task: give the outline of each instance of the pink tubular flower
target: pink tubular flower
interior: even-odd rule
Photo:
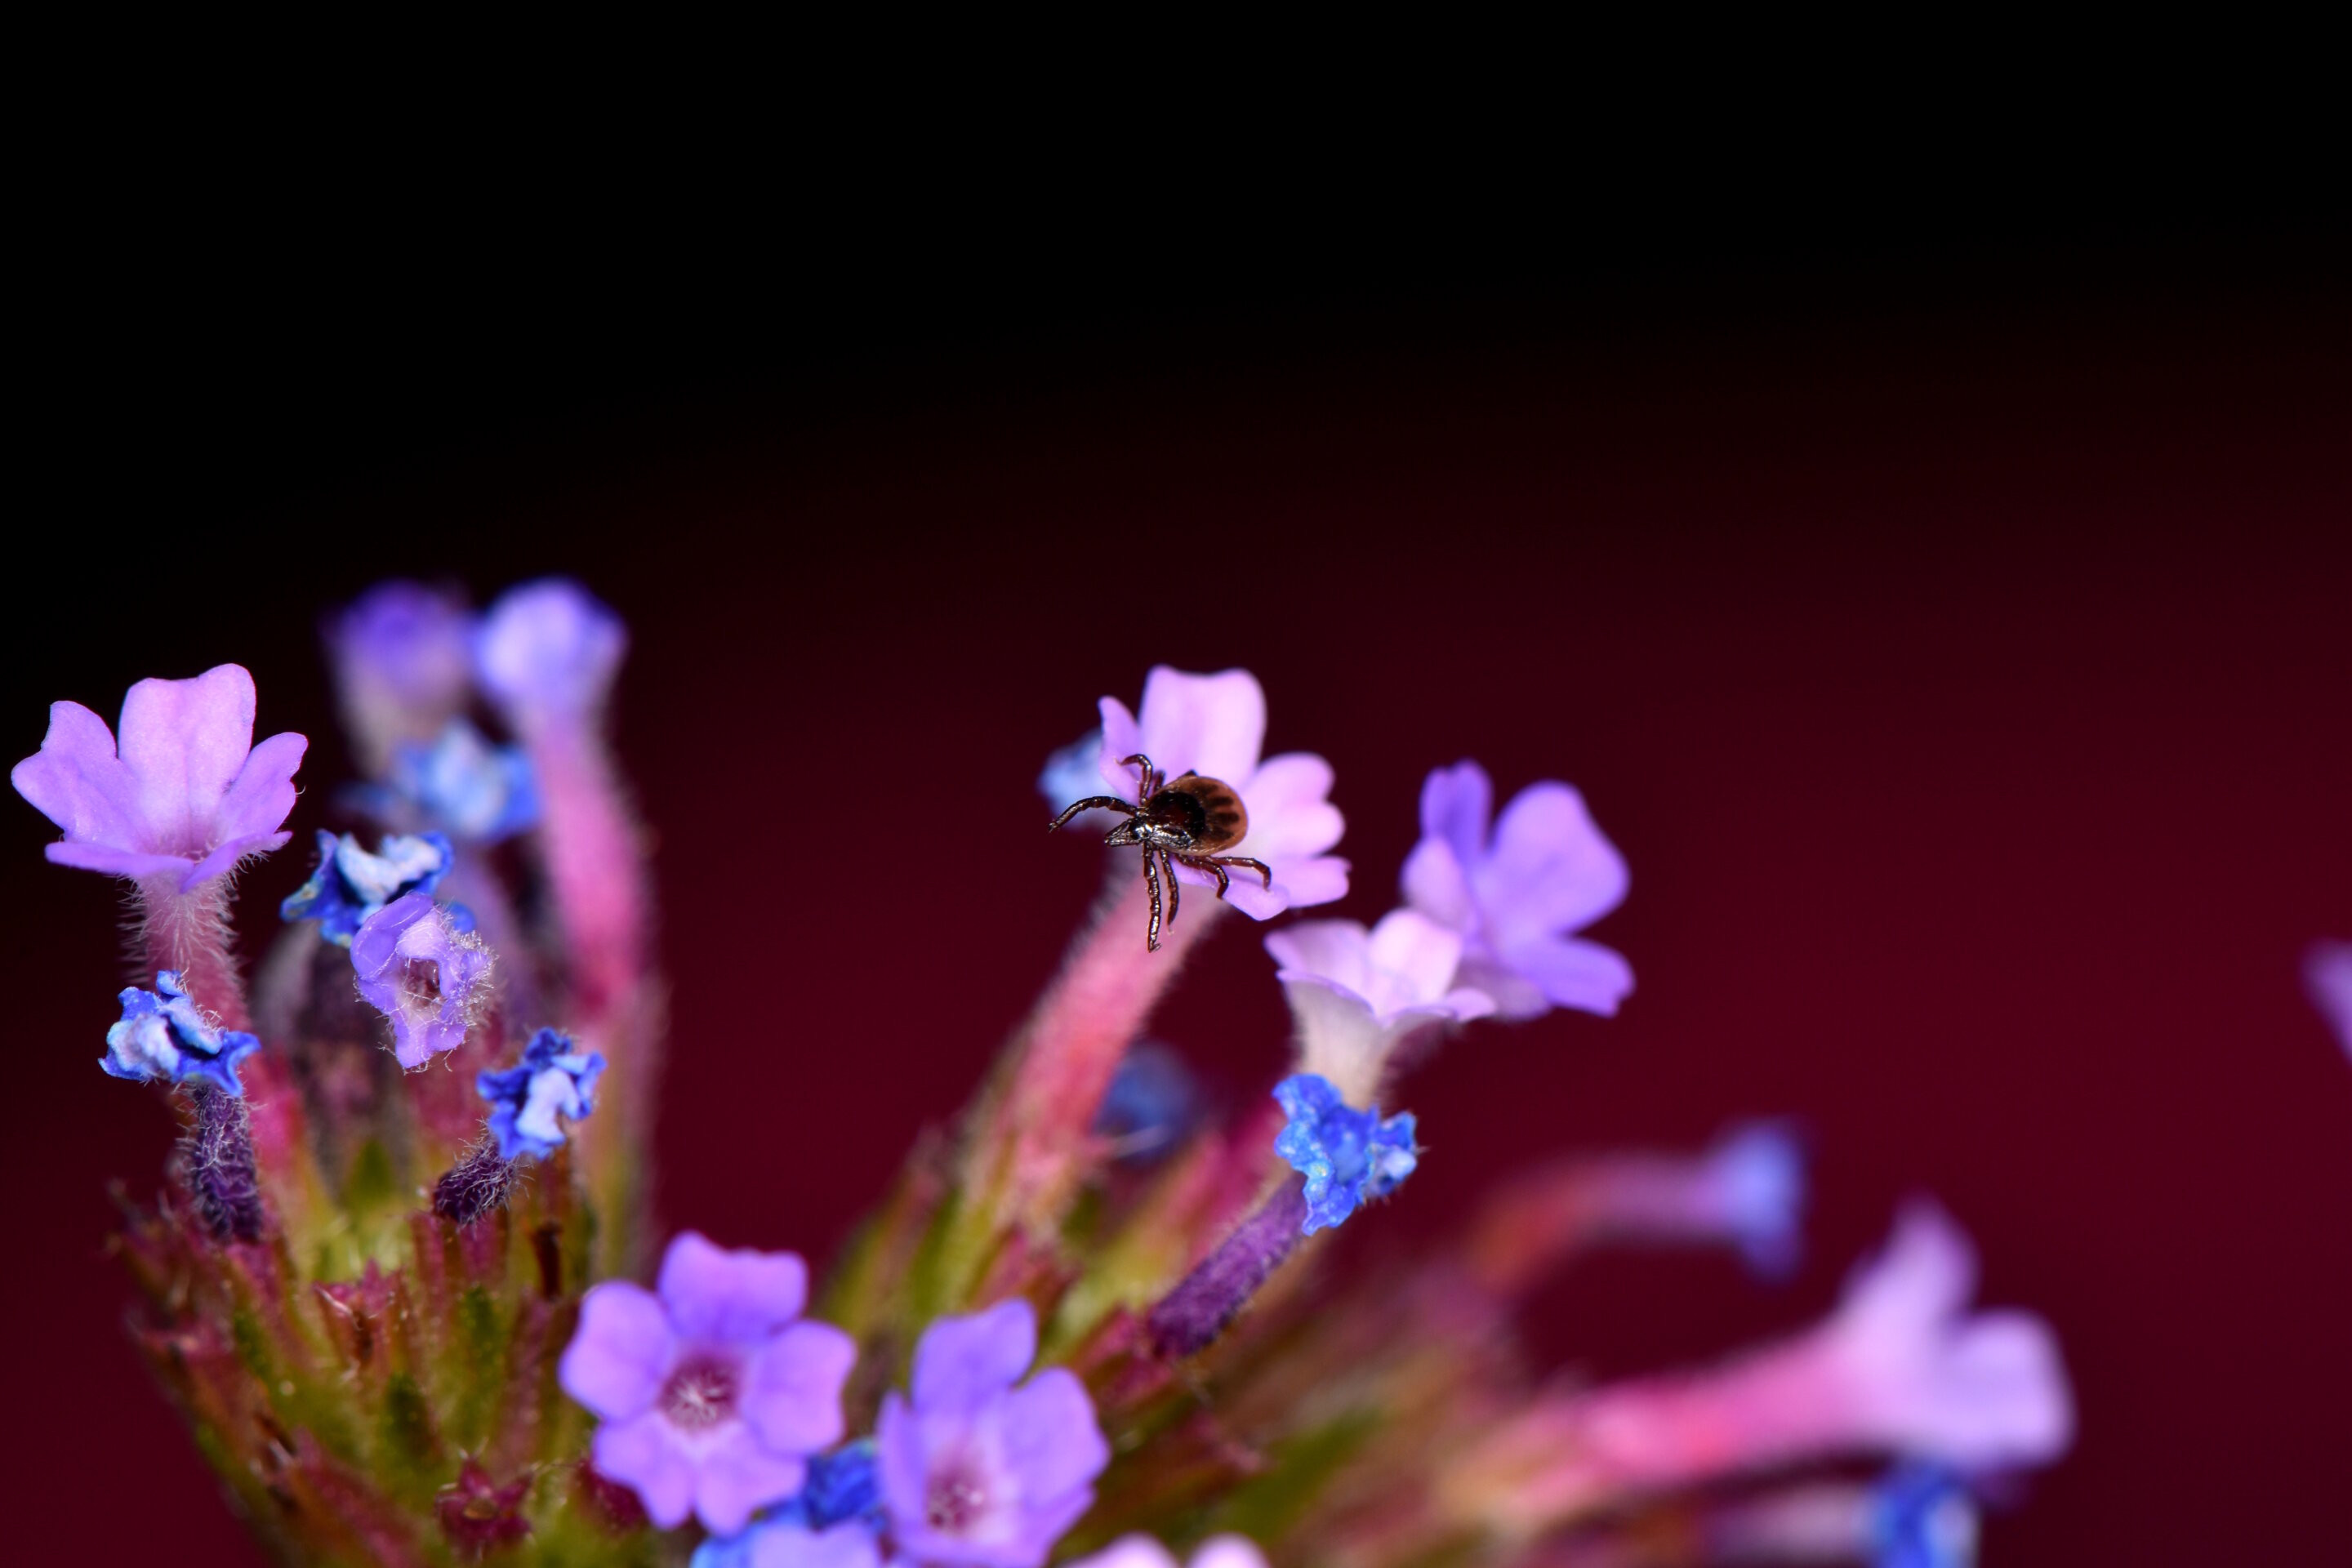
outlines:
[[[1238,794],[1249,819],[1244,838],[1218,853],[1259,858],[1273,871],[1271,890],[1245,868],[1234,870],[1226,900],[1255,920],[1267,920],[1287,909],[1332,902],[1347,894],[1349,863],[1327,853],[1341,837],[1344,819],[1327,798],[1334,777],[1328,763],[1311,753],[1287,753],[1260,760],[1267,713],[1263,690],[1254,675],[1238,668],[1203,677],[1161,666],[1149,672],[1139,713],[1132,713],[1114,697],[1101,699],[1102,741],[1099,773],[1114,792],[1132,800],[1139,783],[1139,769],[1118,760],[1130,754],[1146,754],[1169,781],[1190,771],[1223,781]],[[1174,873],[1189,885],[1213,889],[1213,878],[1181,864]]]
[[[1467,761],[1429,775],[1422,797],[1423,839],[1406,862],[1402,881],[1410,905],[1463,934],[1465,942],[1461,982],[1488,993],[1504,1018],[1534,1017],[1557,1005],[1612,1016],[1634,983],[1630,966],[1614,950],[1570,935],[1615,908],[1624,898],[1629,876],[1622,858],[1599,831],[1577,790],[1555,781],[1532,784],[1513,799],[1489,834],[1493,786],[1480,765]]]
[[[712,1531],[728,1536],[742,1531],[755,1510],[794,1495],[804,1484],[806,1457],[836,1443],[844,1430],[840,1394],[856,1353],[853,1341],[837,1328],[800,1320],[806,1295],[806,1268],[796,1255],[724,1250],[691,1231],[672,1240],[654,1293],[625,1280],[599,1283],[583,1299],[579,1329],[561,1361],[558,1377],[565,1392],[601,1418],[593,1459],[600,1474],[634,1489],[656,1525],[673,1529],[693,1513]]]
[[[305,737],[289,731],[252,744],[257,693],[250,674],[240,666],[226,663],[189,680],[141,680],[127,692],[120,716],[120,741],[97,714],[70,700],[52,704],[49,728],[38,752],[16,764],[11,777],[18,792],[65,832],[65,838],[46,847],[53,863],[138,879],[172,874],[184,894],[233,869],[241,858],[281,847],[290,836],[280,828],[296,799],[292,779],[308,744]]]
[[[1323,1077],[1352,1105],[1368,1105],[1380,1096],[1384,1069],[1396,1047],[1416,1030],[1481,1017],[1494,1011],[1494,1001],[1482,991],[1453,984],[1464,948],[1462,936],[1411,910],[1397,910],[1370,930],[1351,921],[1305,921],[1268,935],[1265,945],[1276,963],[1299,1031],[1297,1071]]]

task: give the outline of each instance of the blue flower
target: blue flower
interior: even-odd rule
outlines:
[[[231,1097],[243,1095],[236,1065],[260,1046],[251,1033],[218,1029],[205,1017],[184,989],[180,971],[161,971],[154,992],[134,987],[119,993],[123,1016],[107,1031],[108,1050],[100,1064],[104,1072],[133,1081],[162,1080],[176,1084],[200,1078]]]
[[[1281,1081],[1273,1091],[1289,1121],[1274,1143],[1276,1152],[1305,1177],[1307,1211],[1301,1231],[1306,1234],[1341,1224],[1360,1204],[1387,1196],[1411,1174],[1417,1163],[1413,1117],[1408,1112],[1381,1120],[1377,1105],[1362,1111],[1348,1106],[1329,1080],[1314,1074],[1297,1074]]]
[[[1892,1470],[1874,1489],[1873,1521],[1876,1568],[1972,1568],[1977,1562],[1978,1521],[1976,1505],[1965,1487],[1950,1471],[1933,1465],[1913,1464]]]
[[[1148,1162],[1164,1156],[1190,1133],[1201,1112],[1201,1091],[1191,1070],[1177,1052],[1148,1039],[1130,1046],[1118,1065],[1096,1118],[1095,1131],[1110,1142],[1113,1158]]]
[[[408,893],[431,894],[449,871],[454,857],[450,841],[438,832],[383,837],[375,853],[367,852],[353,835],[336,836],[321,829],[318,834],[319,862],[308,882],[280,904],[283,920],[316,919],[326,940],[348,948],[361,925],[383,906]]]
[[[577,1121],[593,1111],[593,1088],[606,1063],[600,1053],[576,1054],[572,1038],[551,1028],[541,1027],[530,1041],[518,1066],[505,1070],[481,1072],[477,1078],[478,1093],[493,1107],[488,1122],[503,1159],[545,1158],[566,1141],[558,1116]]]
[[[376,794],[375,814],[389,818],[401,811],[470,843],[492,844],[537,824],[541,805],[530,764],[520,747],[494,745],[463,718],[452,720],[430,747],[406,742],[396,749],[385,784]]]

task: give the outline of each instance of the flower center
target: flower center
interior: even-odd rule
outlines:
[[[931,1479],[926,1496],[926,1521],[931,1529],[948,1534],[961,1534],[979,1520],[989,1503],[989,1496],[979,1477],[961,1466],[944,1468]]]
[[[739,1369],[732,1362],[710,1356],[693,1356],[678,1364],[660,1394],[659,1405],[666,1418],[675,1426],[692,1433],[706,1430],[733,1416],[739,1394]]]
[[[437,961],[430,959],[403,959],[400,984],[403,999],[412,1012],[429,1012],[438,1008],[442,1000],[440,966]]]

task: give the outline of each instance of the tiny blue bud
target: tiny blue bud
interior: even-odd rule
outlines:
[[[1341,1224],[1360,1204],[1387,1196],[1414,1170],[1417,1161],[1413,1116],[1404,1112],[1382,1121],[1377,1106],[1360,1110],[1348,1106],[1329,1080],[1314,1074],[1298,1074],[1284,1079],[1273,1091],[1289,1120],[1274,1144],[1276,1152],[1305,1177],[1306,1216],[1301,1226],[1303,1235]]]

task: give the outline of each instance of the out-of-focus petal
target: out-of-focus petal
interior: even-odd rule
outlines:
[[[875,1534],[864,1525],[849,1521],[817,1532],[793,1523],[767,1526],[756,1531],[746,1547],[748,1568],[883,1568],[880,1552]]]
[[[675,1344],[668,1320],[656,1296],[628,1281],[606,1281],[592,1288],[582,1301],[579,1327],[559,1364],[559,1381],[567,1394],[607,1421],[629,1418],[651,1406],[670,1370]]]
[[[917,1349],[911,1387],[917,1406],[926,1412],[970,1409],[1000,1394],[1026,1372],[1035,1355],[1035,1316],[1028,1302],[1016,1297],[974,1315],[939,1319],[927,1329]]]
[[[724,1536],[738,1533],[748,1524],[754,1510],[787,1499],[801,1489],[807,1474],[803,1458],[769,1452],[747,1426],[730,1428],[695,1458],[695,1512],[706,1528]]]
[[[1196,676],[1161,665],[1149,672],[1138,717],[1143,750],[1171,778],[1189,770],[1236,784],[1258,768],[1267,715],[1264,692],[1255,676],[1241,668]]]
[[[1240,781],[1227,780],[1241,791],[1250,819],[1248,833],[1234,851],[1272,860],[1317,856],[1337,845],[1344,831],[1344,817],[1327,799],[1335,781],[1330,763],[1317,754],[1298,752],[1275,756]]]
[[[485,616],[476,637],[477,672],[485,689],[524,728],[532,718],[577,717],[603,701],[627,647],[626,631],[616,616],[577,583],[554,577],[520,585],[506,593]]]
[[[1554,1005],[1570,1006],[1603,1016],[1612,1016],[1635,984],[1630,963],[1614,950],[1580,938],[1527,937],[1501,951],[1502,962],[1537,988]],[[1486,989],[1485,978],[1465,973],[1465,980]]]
[[[1143,751],[1140,729],[1133,713],[1117,698],[1104,697],[1098,702],[1102,738],[1098,763],[1099,774],[1111,793],[1131,800],[1137,792],[1139,768],[1120,763],[1119,759]]]
[[[1265,1559],[1255,1543],[1239,1535],[1226,1534],[1212,1538],[1202,1544],[1193,1556],[1189,1568],[1266,1568]]]
[[[830,1447],[844,1436],[841,1391],[856,1356],[856,1344],[845,1332],[828,1324],[804,1321],[793,1324],[756,1352],[746,1372],[742,1408],[745,1421],[771,1448],[806,1453]]]
[[[1451,768],[1434,770],[1425,780],[1420,805],[1423,839],[1434,839],[1449,847],[1459,865],[1475,865],[1485,857],[1493,789],[1487,774],[1476,762],[1465,760]]]
[[[798,1318],[806,1301],[806,1267],[801,1258],[790,1253],[764,1253],[752,1249],[724,1250],[698,1233],[686,1230],[673,1239],[665,1255],[656,1289],[678,1334],[688,1338],[738,1344],[760,1341]]]
[[[1089,1398],[1076,1375],[1063,1367],[1045,1370],[1006,1397],[1000,1413],[1000,1429],[1005,1463],[1020,1477],[1025,1490],[1041,1500],[1085,1488],[1107,1467],[1110,1455]]]
[[[603,1426],[596,1432],[592,1452],[595,1468],[605,1476],[634,1489],[654,1524],[667,1530],[682,1524],[694,1510],[697,1474],[692,1459],[677,1446],[673,1428],[656,1414],[649,1412],[629,1419]]]
[[[1319,977],[1360,997],[1369,997],[1371,942],[1366,928],[1359,921],[1341,920],[1300,921],[1266,936],[1264,945],[1286,975],[1294,973]]]
[[[1379,1013],[1433,1003],[1444,995],[1457,969],[1464,944],[1460,934],[1413,910],[1402,909],[1391,911],[1369,933],[1368,954],[1372,973],[1381,977],[1368,995]]]
[[[1493,854],[1472,876],[1498,943],[1507,945],[1520,934],[1538,934],[1581,927],[1618,906],[1625,896],[1629,879],[1623,858],[1597,828],[1580,793],[1565,784],[1548,782],[1528,787],[1506,807],[1496,826]]]
[[[1179,1568],[1178,1560],[1159,1542],[1148,1536],[1136,1534],[1124,1537],[1103,1551],[1072,1564],[1070,1568]]]
[[[1476,921],[1476,912],[1468,879],[1462,862],[1446,840],[1432,837],[1422,839],[1406,859],[1401,879],[1407,904],[1457,931],[1469,931]]]

